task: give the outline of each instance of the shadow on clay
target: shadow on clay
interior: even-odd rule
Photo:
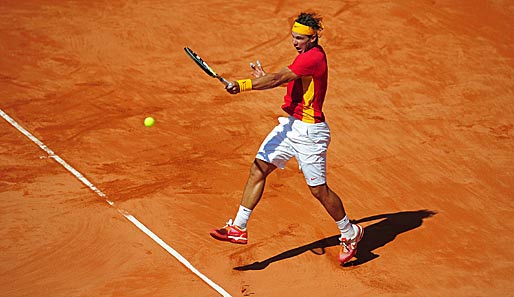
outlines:
[[[346,263],[342,266],[357,266],[368,262],[380,256],[372,251],[387,244],[395,239],[397,235],[417,228],[421,226],[424,220],[436,214],[436,211],[424,210],[410,211],[386,214],[382,214],[356,220],[352,220],[352,223],[361,223],[378,220],[380,221],[364,228],[364,235],[358,246],[358,250],[354,260]],[[299,255],[305,252],[310,251],[316,254],[321,255],[325,253],[325,248],[339,245],[339,235],[335,235],[281,253],[265,260],[242,266],[235,267],[232,269],[241,271],[254,270],[262,270],[272,263]]]

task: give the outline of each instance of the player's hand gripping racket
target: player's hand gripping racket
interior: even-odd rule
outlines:
[[[184,47],[185,52],[186,52],[191,59],[203,70],[210,76],[216,78],[222,82],[226,87],[227,88],[232,88],[233,85],[228,81],[215,72],[201,57],[188,47]]]

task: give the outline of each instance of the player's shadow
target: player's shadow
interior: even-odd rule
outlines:
[[[354,223],[362,223],[377,220],[382,220],[366,227],[365,228],[364,235],[358,246],[358,251],[354,259],[343,266],[352,266],[361,265],[380,256],[372,252],[377,248],[381,247],[394,240],[397,235],[411,230],[420,227],[425,219],[435,215],[436,211],[424,210],[417,211],[409,211],[394,213],[377,215],[352,221]],[[307,251],[320,255],[325,253],[325,248],[339,245],[339,235],[335,235],[284,252],[265,260],[246,265],[235,267],[233,269],[242,271],[251,270],[262,270],[272,263],[299,255]]]

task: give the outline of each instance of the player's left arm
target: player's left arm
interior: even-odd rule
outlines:
[[[285,67],[274,73],[267,73],[259,77],[251,79],[251,83],[252,87],[251,89],[256,90],[264,90],[274,88],[299,78],[292,70],[287,67]],[[227,88],[227,91],[232,94],[236,94],[241,92],[240,87],[237,81],[234,80],[232,88]]]
[[[252,79],[252,83],[253,87],[252,88],[256,90],[262,90],[274,88],[282,85],[299,78],[293,71],[286,66],[275,73],[268,73],[264,76],[258,78]]]

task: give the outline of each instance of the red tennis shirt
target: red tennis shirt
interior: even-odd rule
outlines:
[[[325,97],[327,89],[328,73],[328,68],[326,56],[322,47],[318,45],[307,51],[298,55],[293,62],[288,68],[296,74],[299,78],[288,83],[287,88],[287,92],[284,98],[284,103],[281,108],[290,115],[306,123],[315,123],[324,122],[325,118],[322,111],[322,107]]]

